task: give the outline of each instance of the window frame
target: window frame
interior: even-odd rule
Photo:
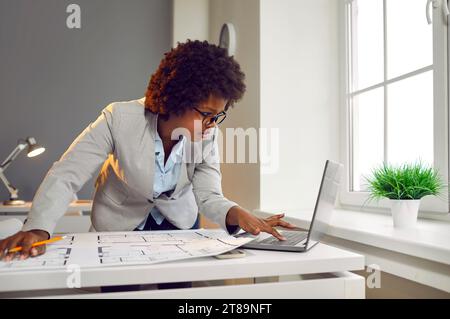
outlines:
[[[448,185],[449,177],[449,120],[449,104],[448,93],[450,89],[448,78],[449,73],[447,56],[448,50],[448,25],[441,6],[433,10],[433,65],[400,76],[394,79],[401,80],[429,70],[433,70],[434,120],[433,126],[434,132],[434,167],[438,169],[446,185]],[[383,199],[379,201],[368,201],[369,192],[357,192],[351,191],[352,179],[352,123],[353,123],[350,97],[351,93],[351,54],[350,50],[351,38],[348,31],[351,26],[350,19],[350,13],[352,0],[339,0],[340,37],[341,69],[340,75],[341,91],[341,126],[341,160],[344,164],[345,174],[339,196],[339,202],[341,206],[384,210],[390,207],[389,199]],[[449,193],[448,188],[442,196],[446,199],[429,196],[423,198],[420,207],[420,212],[433,212],[440,216],[450,213]],[[386,88],[392,81],[386,79],[386,68],[387,64],[386,47],[387,36],[386,23],[386,0],[383,0],[384,47],[384,80],[381,86]],[[386,125],[384,126],[385,138],[384,146],[386,149]],[[425,4],[424,7],[423,23],[427,23],[425,16]],[[386,115],[386,90],[385,92],[385,117]],[[366,87],[356,92],[366,91]],[[376,85],[368,87],[374,89]]]

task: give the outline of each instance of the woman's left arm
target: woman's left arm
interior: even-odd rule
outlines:
[[[201,163],[196,164],[192,181],[195,198],[200,212],[213,221],[219,224],[223,229],[227,229],[232,234],[237,233],[241,228],[246,231],[256,235],[263,231],[271,234],[282,241],[283,238],[274,227],[279,226],[290,228],[296,228],[296,226],[286,222],[281,219],[285,214],[274,215],[268,218],[263,219],[257,217],[241,207],[236,203],[229,200],[223,196],[221,184],[220,159],[217,142],[215,142],[203,158]]]
[[[227,215],[232,207],[237,207],[238,204],[225,198],[222,192],[220,166],[218,162],[205,161],[204,160],[200,163],[196,164],[192,180],[193,191],[199,211],[209,219],[218,224],[224,229],[228,230],[232,234],[239,232],[239,227],[226,227],[231,225],[226,222]]]

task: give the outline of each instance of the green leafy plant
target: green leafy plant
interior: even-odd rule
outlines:
[[[444,184],[440,178],[438,172],[434,169],[419,162],[411,164],[407,163],[399,166],[394,166],[389,164],[385,164],[374,169],[370,178],[365,177],[368,183],[368,189],[370,193],[369,200],[385,198],[397,200],[407,200],[420,199],[425,196],[430,195],[439,195],[444,187]]]

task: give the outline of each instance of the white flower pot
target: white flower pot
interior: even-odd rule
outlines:
[[[393,222],[394,228],[410,228],[415,226],[417,221],[419,207],[420,205],[420,199],[416,200],[390,200],[391,204],[391,211],[393,218]]]

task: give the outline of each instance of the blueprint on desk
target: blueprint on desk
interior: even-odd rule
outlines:
[[[101,267],[150,264],[198,257],[213,256],[232,250],[253,240],[252,238],[236,238],[229,235],[226,231],[219,229],[196,229],[190,230],[154,231],[89,233],[69,234],[63,240],[47,245],[46,253],[40,256],[23,260],[15,259],[9,262],[0,261],[0,272],[36,269],[63,269],[71,265],[76,265],[82,268],[89,267]]]

